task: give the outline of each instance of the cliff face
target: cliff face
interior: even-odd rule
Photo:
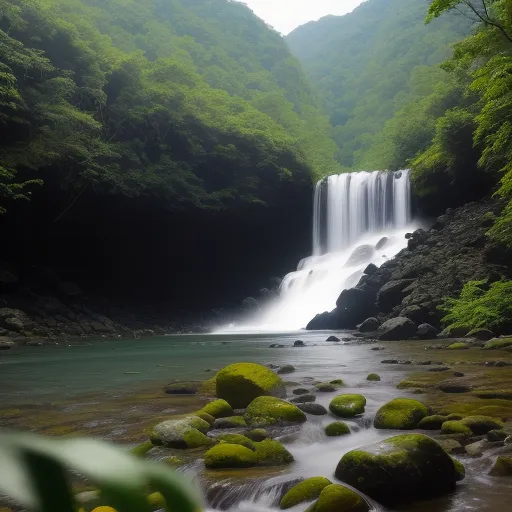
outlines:
[[[493,200],[487,199],[479,202],[469,203],[457,209],[448,209],[445,215],[439,216],[429,231],[418,230],[409,235],[408,247],[400,252],[395,258],[386,262],[379,268],[370,265],[356,287],[345,291],[341,294],[335,310],[317,315],[308,325],[308,329],[353,329],[369,317],[376,317],[379,324],[392,318],[403,317],[410,319],[416,325],[427,323],[440,328],[441,313],[438,309],[444,298],[457,295],[467,281],[487,279],[491,283],[510,276],[511,270],[506,250],[488,239],[486,234],[493,222],[494,215],[501,211],[501,205]]]

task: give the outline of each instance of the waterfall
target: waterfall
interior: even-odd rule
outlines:
[[[406,246],[405,233],[414,229],[411,225],[411,211],[409,170],[394,172],[381,171],[348,173],[330,176],[318,182],[314,192],[312,247],[312,255],[300,261],[297,270],[285,276],[281,284],[278,298],[261,308],[257,316],[253,316],[246,325],[234,326],[225,330],[287,331],[303,328],[318,313],[334,309],[336,301],[342,290],[356,285],[369,263],[379,266]]]

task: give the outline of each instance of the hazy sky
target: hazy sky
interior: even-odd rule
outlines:
[[[258,16],[281,33],[287,34],[298,26],[312,20],[316,20],[329,14],[339,15],[346,14],[352,10],[364,0],[239,0],[248,5],[254,12]]]

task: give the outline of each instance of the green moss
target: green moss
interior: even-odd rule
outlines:
[[[343,394],[345,395],[340,395],[333,398],[329,405],[329,408],[332,413],[339,417],[346,418],[350,418],[365,412],[366,399],[363,395],[357,394]]]
[[[429,408],[422,403],[414,399],[398,398],[389,402],[380,408],[375,416],[374,425],[376,429],[392,429],[405,430],[417,428],[419,422],[429,414]]]
[[[498,456],[493,467],[492,468],[489,474],[492,476],[505,476],[512,477],[512,456]]]
[[[494,339],[490,340],[485,344],[484,348],[490,350],[503,349],[508,347],[512,347],[512,338],[505,338],[501,339]]]
[[[451,458],[453,462],[457,478],[457,481],[462,481],[465,477],[466,471],[464,466],[461,462],[456,459],[452,457]]]
[[[512,281],[500,281],[490,284],[485,280],[480,281],[470,281],[465,284],[458,299],[448,298],[439,308],[446,313],[442,320],[443,324],[451,328],[462,327],[469,327],[468,331],[478,328],[485,328],[494,331],[503,331],[512,321],[512,309],[510,305],[510,298],[512,294]]]
[[[288,464],[294,461],[293,457],[287,449],[280,443],[274,440],[268,439],[257,443],[255,443],[255,453],[258,465],[263,466],[278,466]]]
[[[205,447],[215,444],[215,440],[207,436],[198,430],[196,429],[191,429],[183,433],[183,440],[186,444],[189,449]]]
[[[372,373],[368,375],[366,379],[368,381],[380,381],[381,379],[379,375],[375,373]]]
[[[471,430],[473,434],[478,435],[483,435],[487,433],[492,430],[502,429],[504,425],[502,421],[491,417],[485,416],[468,416],[463,419],[459,421],[466,426]]]
[[[454,343],[448,346],[447,348],[453,350],[464,349],[468,349],[469,347],[466,343],[460,342],[456,342],[458,343]]]
[[[336,391],[338,386],[336,384],[328,383],[319,383],[315,385],[315,386],[318,392],[334,392]]]
[[[214,440],[204,435],[211,428],[207,422],[196,416],[190,416],[184,418],[165,421],[160,423],[154,427],[150,438],[152,443],[156,445],[163,445],[179,449],[194,448],[211,445]]]
[[[246,407],[256,398],[262,396],[284,396],[284,386],[281,378],[269,369],[261,365],[250,363],[237,363],[228,366],[218,372],[216,378],[216,393],[218,397],[226,400],[235,408],[242,408]]]
[[[333,422],[326,426],[324,430],[326,435],[330,437],[342,436],[343,435],[350,434],[350,429],[345,423],[340,421],[335,421],[337,422]]]
[[[246,447],[254,451],[255,449],[255,443],[245,436],[240,434],[225,434],[217,438],[218,440],[224,443],[241,445]]]
[[[233,410],[230,404],[226,401],[222,399],[218,399],[211,402],[207,404],[203,407],[202,411],[216,418],[222,418],[226,417],[233,416]]]
[[[209,414],[203,410],[200,410],[196,412],[195,411],[194,415],[206,421],[211,425],[213,425],[215,418],[210,414]]]
[[[254,429],[247,433],[246,436],[247,437],[253,441],[254,441],[258,442],[268,438],[269,437],[265,429],[261,428],[257,428],[259,429]]]
[[[472,433],[471,429],[462,423],[460,420],[456,421],[446,421],[442,424],[441,431],[442,434],[458,434],[471,435]]]
[[[336,379],[332,380],[328,383],[337,386],[342,386],[344,385],[344,381],[341,379]]]
[[[183,464],[184,463],[183,460],[178,457],[174,456],[171,456],[167,458],[166,457],[165,462],[168,464],[174,466],[179,466]]]
[[[216,392],[216,376],[212,378],[202,382],[200,385],[199,390],[203,395],[210,396],[215,396]]]
[[[165,499],[161,493],[160,492],[156,492],[151,494],[147,497],[147,501],[152,511],[153,510],[164,509],[166,508],[166,504]]]
[[[445,421],[456,421],[460,420],[464,418],[464,415],[453,413],[451,414],[450,414],[445,417]]]
[[[369,506],[363,498],[351,489],[339,484],[332,484],[325,487],[320,494],[319,498],[314,507],[314,512],[366,512],[369,510]]]
[[[252,467],[256,465],[257,461],[255,452],[244,446],[236,444],[221,443],[206,451],[204,461],[207,468],[223,469]]]
[[[220,428],[231,428],[246,427],[247,425],[245,420],[243,416],[230,416],[232,417],[227,417],[222,419],[222,427]]]
[[[451,458],[439,444],[432,439],[422,434],[406,434],[390,438],[365,448],[348,452],[341,459],[335,471],[336,478],[347,483],[367,495],[385,505],[394,505],[398,503],[427,497],[431,498],[435,496],[452,490],[458,477],[454,464]]]
[[[422,419],[418,424],[418,428],[428,430],[436,430],[441,429],[442,424],[446,421],[446,417],[439,415],[431,415],[433,416],[428,416]]]
[[[148,441],[145,442],[131,449],[130,450],[131,453],[139,457],[144,457],[154,446],[152,442],[148,440]]]
[[[287,509],[295,506],[301,503],[313,500],[318,498],[322,490],[327,486],[331,484],[331,481],[323,477],[313,477],[307,479],[292,487],[282,498],[280,504],[280,509]]]
[[[473,395],[483,399],[493,399],[512,400],[512,390],[510,389],[505,390],[501,389],[494,389],[492,390],[477,390],[473,392]]]
[[[274,397],[263,396],[255,399],[248,406],[244,417],[247,425],[261,425],[263,426],[281,423],[301,423],[306,421],[306,417],[304,413],[294,405]]]

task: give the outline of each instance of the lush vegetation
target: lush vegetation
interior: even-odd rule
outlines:
[[[466,283],[459,297],[447,299],[441,308],[446,313],[442,323],[450,330],[460,327],[471,329],[483,328],[490,329],[497,333],[509,332],[512,327],[512,281],[499,281],[489,285],[486,281],[471,281]]]
[[[0,145],[0,207],[5,208],[9,199],[29,198],[31,193],[40,193],[40,180],[49,176],[78,199],[86,187],[102,193],[158,197],[165,206],[176,208],[185,205],[219,209],[237,203],[272,203],[284,187],[336,171],[335,144],[330,138],[329,121],[320,111],[296,59],[290,53],[278,33],[271,30],[244,5],[226,0],[0,0],[0,119],[3,135]]]
[[[472,22],[463,17],[455,16],[443,17],[426,27],[424,22],[427,6],[425,0],[368,0],[350,14],[342,17],[331,16],[298,28],[287,37],[287,42],[300,60],[312,81],[322,94],[333,126],[333,136],[339,147],[338,158],[342,165],[354,169],[372,169],[403,165],[403,156],[411,157],[409,146],[413,142],[425,148],[433,134],[433,119],[452,105],[457,93],[448,75],[436,66],[450,55],[451,45],[469,32]],[[396,113],[396,119],[385,129],[389,136],[396,138],[396,145],[387,148],[380,135],[385,125]],[[414,102],[420,102],[419,112],[408,106]],[[424,125],[425,115],[430,118]]]

